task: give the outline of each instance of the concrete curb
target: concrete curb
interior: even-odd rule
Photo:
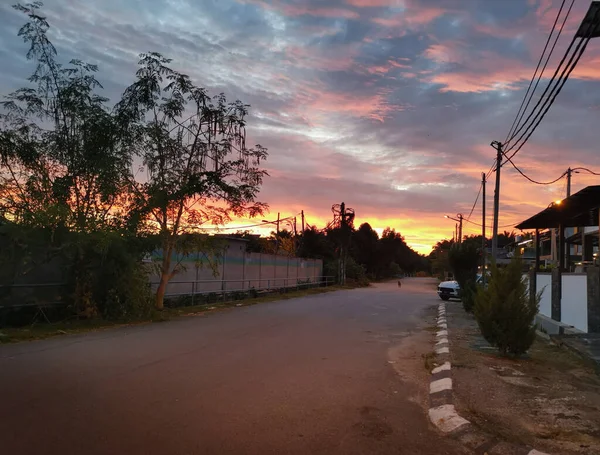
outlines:
[[[513,454],[518,455],[549,455],[527,447],[515,445],[499,440],[494,436],[480,430],[458,414],[454,406],[453,401],[451,370],[450,347],[446,314],[446,305],[443,301],[438,307],[438,311],[436,339],[434,350],[439,365],[432,370],[430,386],[430,406],[428,413],[431,422],[442,432],[456,439],[475,452],[493,455]]]

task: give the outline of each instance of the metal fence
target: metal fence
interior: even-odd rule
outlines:
[[[172,297],[217,294],[218,295],[240,292],[267,292],[285,289],[319,287],[323,286],[326,287],[335,284],[335,276],[324,276],[318,279],[299,280],[296,278],[276,278],[256,280],[209,280],[187,281],[170,281],[167,285],[167,290],[164,297]],[[154,290],[160,283],[154,282],[150,284]],[[177,291],[170,290],[169,288],[177,287]]]
[[[65,290],[69,285],[66,283],[36,283],[32,284],[20,284],[0,285],[0,308],[7,308],[36,307],[65,305]]]

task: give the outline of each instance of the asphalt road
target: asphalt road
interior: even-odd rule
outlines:
[[[364,289],[350,290],[240,308],[199,317],[15,345],[0,346],[0,452],[13,455],[180,454],[455,454],[462,452],[430,426],[423,406],[416,398],[428,384],[407,380],[415,371],[402,371],[403,365],[391,360],[390,353],[423,323],[425,312],[438,301],[430,281],[414,279],[405,281],[400,290],[395,282]],[[407,363],[405,368],[423,368],[423,361]]]

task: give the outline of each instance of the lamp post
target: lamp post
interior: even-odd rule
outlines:
[[[459,223],[459,229],[457,242],[460,243],[458,244],[462,243],[462,233],[463,221],[464,217],[461,213],[457,214],[457,218],[454,218],[447,215],[445,215],[445,218],[453,220]]]

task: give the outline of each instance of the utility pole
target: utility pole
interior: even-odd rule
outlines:
[[[496,166],[496,177],[494,199],[494,208],[493,227],[492,250],[492,261],[496,261],[497,256],[498,242],[498,227],[499,205],[500,181],[500,173],[502,162],[502,144],[498,141],[493,141],[490,146],[494,147],[497,151]]]
[[[455,223],[455,235],[454,233],[455,242],[458,243],[458,223]]]
[[[340,284],[345,284],[346,278],[346,260],[345,235],[346,216],[345,211],[345,204],[343,201],[340,206],[340,219],[341,227],[342,241],[340,247]]]
[[[487,248],[486,235],[486,174],[482,172],[482,282],[485,287],[486,280],[486,252]]]
[[[280,225],[280,212],[278,212],[277,220],[276,225],[276,256],[278,253],[279,243]]]
[[[304,234],[305,226],[305,219],[304,212],[302,209],[301,214],[301,219],[302,235]]]
[[[463,222],[463,218],[464,218],[462,214],[458,214],[459,224],[459,232],[458,243],[461,244],[462,242],[462,238]]]
[[[569,167],[567,170],[567,177],[566,198],[570,197],[571,193],[571,185],[572,169]],[[570,270],[570,266],[571,252],[572,247],[570,244],[566,246],[566,258],[562,258],[567,267],[567,270]],[[571,228],[567,228],[567,236],[570,236],[576,232],[576,230]]]

